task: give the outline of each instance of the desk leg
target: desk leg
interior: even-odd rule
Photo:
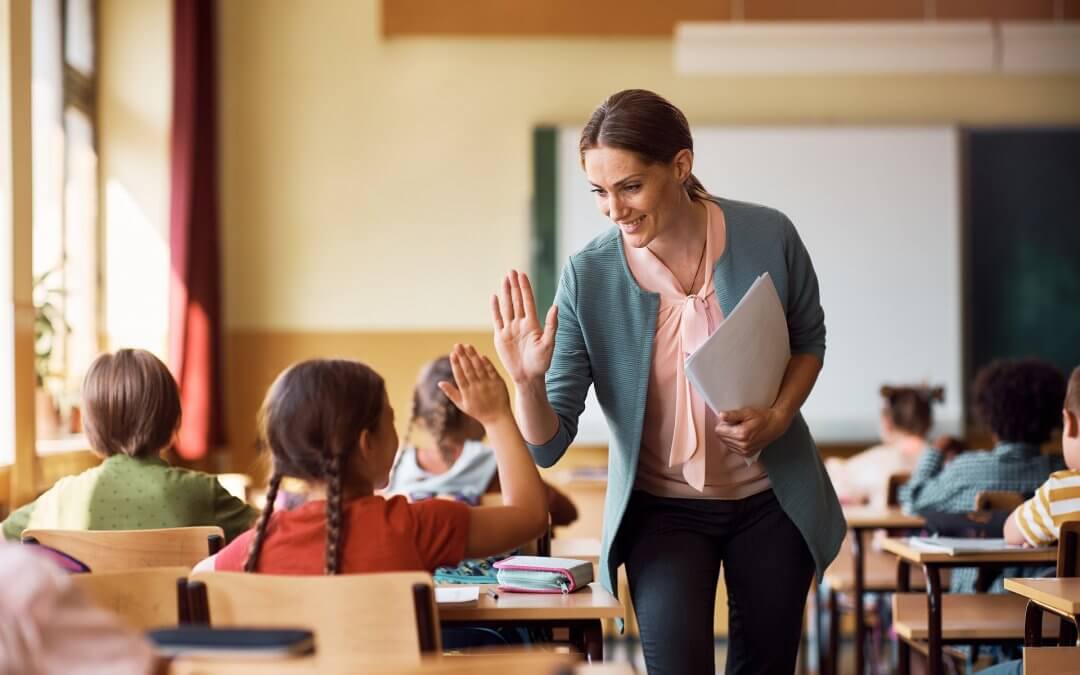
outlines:
[[[902,675],[910,675],[911,671],[911,665],[910,661],[911,653],[911,647],[904,639],[897,636],[897,646],[898,672]],[[898,593],[910,592],[910,567],[909,563],[903,560],[898,560],[897,589]]]
[[[940,568],[933,564],[923,564],[927,585],[928,615],[928,667],[929,675],[942,675],[943,671],[941,586],[940,581]]]
[[[1075,615],[1070,618],[1061,618],[1060,622],[1059,637],[1058,645],[1062,646],[1072,646],[1077,644],[1078,634],[1078,628],[1080,628],[1080,615]]]
[[[835,590],[829,589],[828,594],[828,605],[829,619],[828,646],[827,671],[828,675],[837,675],[839,658],[840,626],[839,596]]]
[[[864,603],[865,582],[864,575],[864,559],[863,538],[864,530],[855,527],[852,531],[852,546],[854,561],[854,600],[855,622],[855,675],[863,675],[864,669],[865,622]]]
[[[1042,638],[1042,609],[1034,602],[1029,600],[1026,606],[1025,619],[1024,642],[1024,647],[1036,647],[1041,646]]]
[[[602,625],[600,620],[585,620],[571,623],[569,627],[570,631],[570,642],[585,655],[587,662],[594,663],[599,663],[603,661],[603,642]]]

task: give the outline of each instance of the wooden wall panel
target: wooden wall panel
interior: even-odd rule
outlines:
[[[688,20],[711,21],[730,19],[730,0],[538,0],[382,0],[383,34],[387,36],[422,35],[494,36],[501,35],[526,36],[646,36],[671,37],[676,21]]]
[[[924,0],[830,0],[826,2],[801,0],[744,0],[744,19],[750,21],[799,21],[804,20],[821,21],[868,20],[918,20],[924,17]]]
[[[388,37],[416,35],[550,37],[670,37],[677,21],[874,21],[935,19],[946,20],[1073,20],[1080,19],[1080,0],[935,0],[929,3],[924,0],[669,0],[665,2],[650,0],[517,0],[382,0],[383,35]]]
[[[941,19],[977,19],[990,18],[1000,20],[1052,20],[1055,15],[1055,5],[1060,4],[1061,0],[936,0],[936,16]]]

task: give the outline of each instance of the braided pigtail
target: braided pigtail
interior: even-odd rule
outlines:
[[[244,572],[256,572],[259,557],[271,517],[273,513],[276,499],[283,476],[275,470],[270,479],[266,496],[266,501],[255,528],[255,534],[252,539],[246,560],[243,567]]]
[[[345,460],[341,448],[332,448],[326,471],[327,494],[326,513],[326,536],[325,575],[335,575],[339,573],[340,555],[340,545],[342,538],[342,486]]]

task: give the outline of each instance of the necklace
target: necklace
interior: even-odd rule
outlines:
[[[688,288],[682,288],[685,295],[689,297],[693,295],[694,285],[701,270],[708,241],[707,233],[706,235],[695,271]],[[681,280],[680,283],[680,288],[681,286]]]

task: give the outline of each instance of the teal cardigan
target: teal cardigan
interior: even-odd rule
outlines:
[[[557,462],[574,439],[588,389],[592,383],[611,432],[602,537],[601,583],[615,593],[616,571],[624,557],[619,544],[619,527],[635,483],[660,295],[642,290],[633,277],[626,261],[618,228],[612,228],[571,256],[562,273],[557,293],[558,326],[552,363],[546,375],[547,396],[559,420],[559,429],[548,443],[529,446],[536,463],[547,468]],[[825,329],[816,276],[807,252],[790,220],[776,209],[717,198],[726,218],[726,247],[714,270],[714,282],[720,308],[726,317],[759,275],[769,272],[785,309],[792,352],[824,356]],[[804,536],[820,577],[838,552],[846,527],[841,508],[804,419],[798,414],[785,434],[765,448],[760,458],[779,503]]]

